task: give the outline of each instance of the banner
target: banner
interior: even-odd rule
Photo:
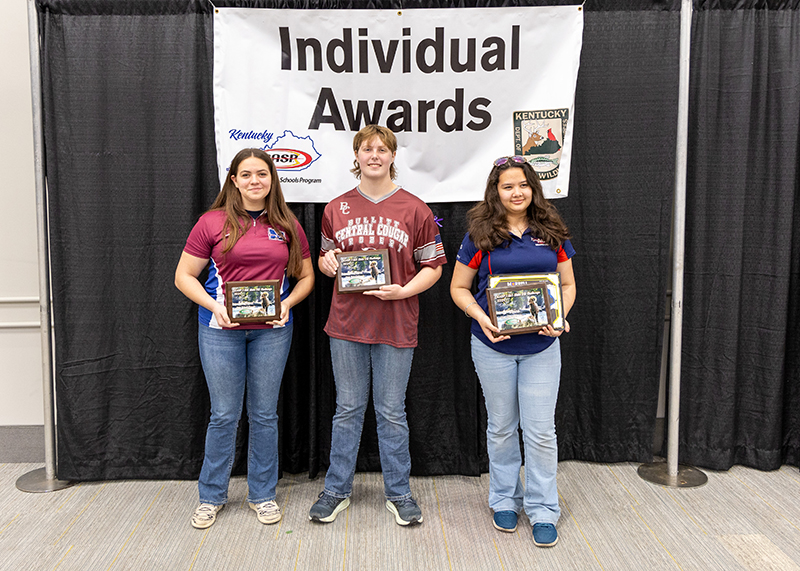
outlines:
[[[286,198],[289,202],[327,202],[358,184],[351,172],[354,158],[351,139],[366,124],[384,124],[398,136],[397,183],[427,202],[476,201],[483,198],[487,176],[496,157],[524,155],[538,172],[548,199],[568,195],[576,83],[582,42],[583,14],[581,5],[539,7],[384,10],[295,10],[217,8],[214,17],[214,94],[216,141],[222,179],[234,154],[244,147],[265,148],[275,161]]]

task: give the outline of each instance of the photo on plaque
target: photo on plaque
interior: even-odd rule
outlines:
[[[388,249],[370,250],[354,252],[345,252],[336,254],[339,265],[336,278],[339,293],[350,293],[378,289],[382,286],[391,283]]]
[[[555,330],[563,330],[565,326],[564,309],[560,273],[556,272],[551,273],[531,274],[498,274],[489,276],[488,288],[509,287],[523,285],[538,282],[545,282],[551,302],[549,310],[552,316],[552,325]]]
[[[552,323],[552,302],[548,290],[548,283],[541,281],[504,287],[499,287],[487,289],[488,306],[492,322],[505,335],[510,335],[535,332]]]
[[[226,307],[229,318],[235,323],[266,323],[280,318],[280,280],[254,280],[252,281],[233,281],[225,283],[226,295]]]

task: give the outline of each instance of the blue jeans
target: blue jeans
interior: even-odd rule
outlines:
[[[292,323],[280,329],[222,330],[200,325],[198,335],[200,355],[210,395],[211,415],[206,434],[205,455],[198,485],[200,502],[218,505],[226,504],[231,469],[234,460],[236,435],[246,392],[249,427],[248,472],[248,501],[258,503],[275,499],[278,476],[278,424],[277,405],[282,377],[292,338]]]
[[[555,427],[555,408],[559,386],[561,363],[559,338],[543,352],[529,355],[507,355],[491,349],[473,335],[471,339],[473,361],[482,386],[488,415],[487,444],[490,466],[490,481],[489,504],[494,511],[510,510],[519,513],[523,507],[531,523],[556,523],[560,516],[556,478],[558,455]],[[518,427],[522,429],[525,458],[525,483],[524,490],[520,477],[521,460]]]
[[[412,497],[409,482],[411,463],[409,448],[409,432],[405,410],[405,397],[414,348],[397,348],[384,344],[367,344],[330,338],[332,362],[337,394],[337,408],[333,419],[330,464],[325,481],[325,493],[340,498],[350,497],[366,409],[368,405],[371,375],[380,456],[386,499],[398,500]]]

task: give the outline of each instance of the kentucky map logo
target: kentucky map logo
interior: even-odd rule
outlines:
[[[285,232],[276,230],[271,227],[268,230],[268,238],[269,240],[286,242],[287,241]]]
[[[278,171],[300,171],[307,168],[322,156],[316,149],[314,142],[310,136],[297,136],[292,131],[284,130],[282,135],[276,137],[272,131],[247,131],[239,129],[231,129],[228,136],[231,140],[254,139],[260,139],[260,149],[266,151],[273,161]]]
[[[519,111],[513,113],[515,151],[516,155],[524,156],[534,168],[541,180],[549,180],[558,176],[564,137],[567,127],[569,109],[558,109],[531,111]]]
[[[285,130],[282,135],[269,143],[264,149],[270,156],[275,164],[277,170],[282,171],[298,171],[306,169],[322,155],[315,149],[314,143],[310,136],[300,137],[294,134],[290,130]]]

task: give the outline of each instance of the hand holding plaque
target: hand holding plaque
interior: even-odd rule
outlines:
[[[493,324],[505,335],[511,335],[536,332],[550,325],[556,330],[563,330],[565,325],[560,273],[555,272],[544,274],[508,275],[490,276],[487,297],[489,313]]]

